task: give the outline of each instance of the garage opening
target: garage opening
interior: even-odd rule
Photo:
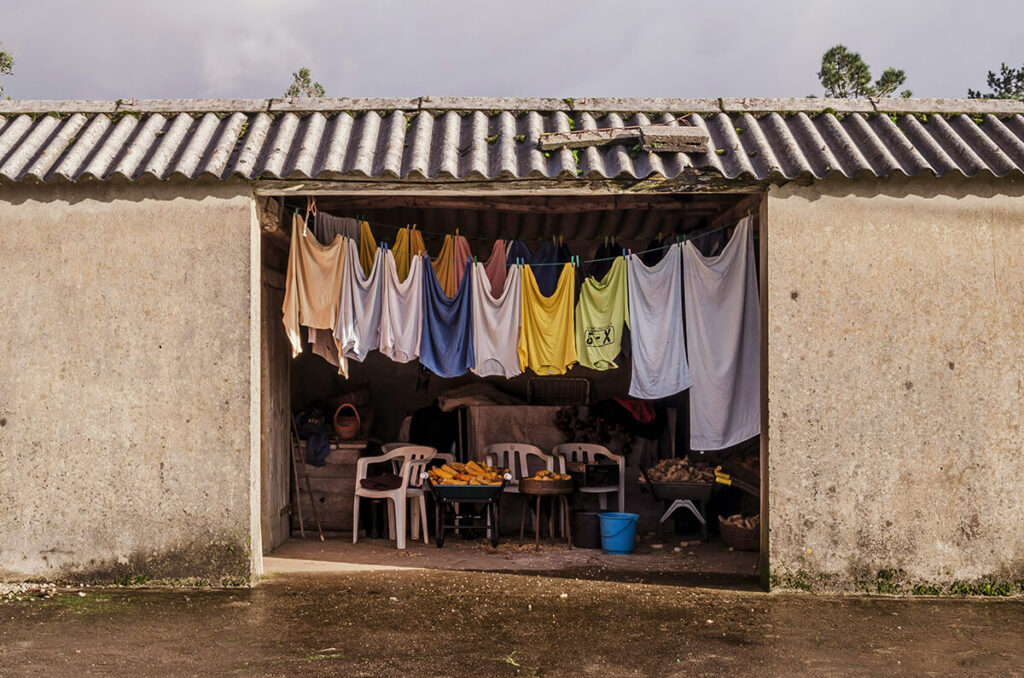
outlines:
[[[763,414],[763,320],[755,330],[754,380],[748,362],[744,378],[729,386],[727,398],[693,403],[689,383],[662,384],[678,376],[677,365],[661,356],[637,356],[640,332],[665,331],[664,318],[677,319],[688,341],[699,328],[717,356],[732,356],[761,313],[763,211],[762,194],[574,195],[371,195],[261,197],[263,235],[263,546],[276,568],[303,563],[513,570],[581,575],[755,580],[760,573],[763,444],[759,430],[732,420],[726,433],[743,439],[705,446],[707,421],[730,407]],[[575,320],[585,279],[604,282],[618,271],[628,280],[630,258],[653,272],[670,256],[680,288],[639,307],[625,291],[619,301],[633,315],[628,326],[536,328],[532,331],[581,344],[613,347],[563,371],[530,365],[511,377],[505,364],[442,376],[460,339],[434,338],[432,359],[373,349],[342,366],[334,331],[301,329],[302,353],[293,359],[282,317],[293,225],[304,223],[322,247],[349,236],[352,256],[367,277],[388,258],[437,283],[449,301],[463,289],[487,279],[498,299],[513,268],[520,288],[526,266],[544,299],[566,283]],[[756,287],[732,320],[687,314],[683,248],[694,248],[709,266],[745,248],[753,271],[722,275],[745,275]],[[695,346],[679,337],[666,335],[649,346],[681,346],[690,371],[734,370],[736,365],[696,366]],[[626,555],[607,555],[611,530],[636,531]],[[513,330],[490,317],[490,332],[501,339],[529,322],[521,317]],[[635,359],[660,368],[660,373],[634,374]],[[429,259],[411,263],[420,241]],[[713,299],[704,299],[706,313],[722,313]],[[403,502],[385,498],[388,492],[405,490]],[[475,357],[454,356],[472,367]],[[501,287],[485,275],[496,270]],[[671,391],[642,398],[658,387]]]

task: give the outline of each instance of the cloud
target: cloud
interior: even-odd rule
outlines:
[[[178,0],[162,3],[119,0],[55,1],[6,0],[0,40],[16,56],[15,76],[3,80],[8,94],[20,98],[264,97],[282,94],[296,68],[307,64],[332,96],[492,95],[497,96],[798,96],[821,92],[815,75],[822,52],[838,41],[860,51],[877,73],[889,65],[907,70],[909,85],[921,96],[962,96],[968,86],[983,86],[985,72],[1001,63],[1024,64],[1024,21],[1014,0],[986,3],[983,10],[965,13],[951,0],[933,0],[928,3],[863,0],[859,2],[776,0],[772,2],[706,3],[660,0],[631,4],[587,1],[385,0]],[[944,41],[947,35],[958,35],[955,48]]]

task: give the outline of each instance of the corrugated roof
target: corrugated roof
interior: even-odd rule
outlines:
[[[807,177],[907,174],[962,175],[1024,173],[1024,102],[969,100],[694,99],[417,99],[68,101],[13,101],[0,103],[0,178],[11,181],[37,181],[157,177],[272,179],[336,179],[481,180],[539,178],[578,179],[673,177],[696,172],[749,181],[779,181]],[[652,124],[690,124],[706,129],[711,139],[707,153],[646,152],[628,144],[544,153],[537,148],[538,136],[545,132]]]

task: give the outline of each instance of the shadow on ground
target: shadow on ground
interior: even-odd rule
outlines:
[[[1024,675],[1020,629],[1024,627],[1024,604],[1020,601],[819,597],[548,577],[540,574],[409,570],[273,575],[254,590],[163,590],[111,589],[38,600],[0,603],[0,673],[5,675],[168,674],[351,676],[410,675],[500,676],[565,675],[622,676],[779,675]]]

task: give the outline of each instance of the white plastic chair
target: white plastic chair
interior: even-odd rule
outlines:
[[[417,539],[419,531],[422,527],[424,543],[429,543],[425,499],[420,473],[426,465],[436,454],[435,448],[425,446],[405,445],[394,447],[389,445],[392,449],[378,456],[360,458],[357,463],[353,510],[353,543],[358,543],[360,497],[388,500],[389,522],[389,537],[397,540],[397,548],[402,549],[406,548],[406,527],[409,502],[413,501],[412,516],[413,539]],[[360,481],[367,478],[368,465],[391,461],[392,467],[402,480],[400,487],[393,490],[373,490],[362,487]]]
[[[531,456],[538,459],[540,463],[534,465],[550,471],[554,471],[555,458],[545,453],[539,448],[533,445],[518,443],[497,443],[489,445],[485,448],[485,463],[489,465],[508,469],[512,477],[505,487],[505,492],[519,493],[519,482],[522,478],[531,476],[530,463]]]
[[[485,448],[485,463],[492,466],[507,468],[512,478],[505,486],[504,491],[508,493],[519,494],[519,481],[523,478],[532,476],[530,458],[540,461],[532,465],[537,469],[541,468],[551,471],[555,471],[555,458],[545,453],[539,448],[533,445],[520,443],[497,443],[489,445]],[[534,531],[537,532],[539,516],[534,514]],[[554,514],[551,518],[553,527]]]
[[[607,496],[613,492],[618,494],[618,512],[625,512],[625,487],[626,471],[625,457],[613,453],[605,447],[597,444],[579,443],[566,443],[554,446],[553,453],[559,463],[559,471],[565,474],[567,462],[597,463],[602,457],[617,463],[619,470],[619,480],[618,485],[595,486],[586,487],[582,486],[578,488],[581,493],[597,494],[599,508],[607,511]]]

